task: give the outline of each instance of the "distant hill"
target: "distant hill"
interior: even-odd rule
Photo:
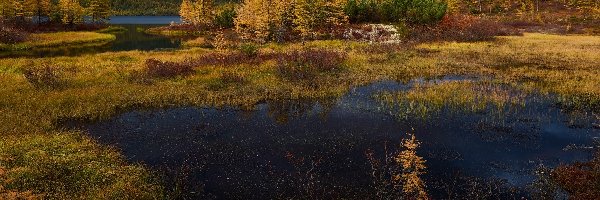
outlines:
[[[112,0],[112,8],[116,15],[152,15],[157,16],[174,15],[178,15],[180,5],[183,0]],[[239,0],[216,0],[215,3],[232,2],[239,2]]]

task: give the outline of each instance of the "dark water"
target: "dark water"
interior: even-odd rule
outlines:
[[[225,199],[287,199],[291,198],[310,199],[371,199],[375,197],[376,180],[371,175],[371,165],[365,153],[371,150],[378,159],[383,159],[385,152],[394,152],[407,132],[414,133],[423,144],[416,152],[425,159],[428,169],[424,179],[429,193],[434,199],[517,198],[530,195],[528,187],[536,178],[532,172],[541,166],[552,167],[562,163],[587,160],[591,157],[590,149],[600,135],[600,130],[592,128],[595,119],[585,114],[566,113],[556,106],[551,97],[529,95],[523,107],[507,106],[501,110],[472,113],[447,108],[426,118],[409,117],[405,119],[397,118],[394,110],[385,107],[371,96],[383,91],[407,90],[412,85],[393,82],[380,82],[353,89],[340,99],[276,101],[259,104],[251,112],[232,108],[177,108],[164,110],[136,111],[122,114],[110,120],[92,123],[72,123],[68,126],[87,130],[94,139],[121,149],[129,161],[143,163],[163,173],[168,188],[177,188],[191,197]]]
[[[110,19],[109,23],[112,24],[126,24],[124,25],[133,24],[143,24],[164,25],[169,24],[173,22],[177,23],[181,23],[181,18],[178,16],[112,16]]]
[[[126,28],[126,32],[116,33],[116,40],[110,43],[83,47],[73,46],[53,48],[36,49],[32,49],[24,51],[10,52],[0,52],[0,58],[7,57],[45,57],[68,56],[77,56],[89,54],[93,54],[106,52],[127,51],[133,50],[148,51],[169,50],[181,48],[183,38],[179,38],[154,35],[144,33],[144,30],[154,27],[163,26],[172,22],[180,22],[179,17],[171,16],[114,16],[108,23]]]

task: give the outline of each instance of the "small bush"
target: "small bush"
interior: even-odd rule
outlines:
[[[194,71],[192,65],[189,64],[189,62],[178,63],[174,62],[164,62],[154,59],[148,59],[145,64],[146,68],[145,67],[146,73],[149,77],[158,78],[172,78],[178,76],[184,76],[192,74]]]
[[[57,68],[44,63],[39,67],[30,67],[24,69],[24,76],[30,84],[31,84],[36,88],[40,89],[41,88],[46,88],[53,89],[61,87],[62,85],[61,75]]]
[[[552,174],[552,179],[563,189],[570,194],[572,199],[600,199],[600,151],[592,161],[584,163],[576,163],[572,165],[567,165],[561,166],[555,169]]]
[[[251,43],[243,43],[245,44],[241,44],[239,50],[240,48],[240,52],[249,57],[256,57],[258,54],[259,48],[260,47],[256,45]]]
[[[314,80],[320,73],[329,72],[333,72],[343,67],[343,64],[347,57],[347,54],[340,52],[328,50],[304,50],[302,51],[293,51],[283,55],[278,59],[277,66],[279,74],[286,79],[293,81],[307,81]]]
[[[27,33],[18,29],[11,27],[0,22],[0,43],[9,44],[13,44],[23,42],[27,39],[28,35]]]
[[[238,73],[230,71],[227,71],[222,73],[220,78],[223,83],[230,84],[243,84],[247,82],[246,78],[242,75]]]

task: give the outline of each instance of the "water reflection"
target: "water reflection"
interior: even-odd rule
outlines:
[[[149,28],[160,26],[161,25],[128,25],[119,25],[127,30],[123,32],[115,33],[117,40],[107,43],[93,44],[81,46],[77,45],[52,48],[37,48],[20,51],[8,51],[0,52],[0,58],[11,57],[45,57],[68,56],[77,56],[94,54],[106,52],[129,51],[133,50],[148,51],[171,50],[180,48],[184,39],[186,38],[178,38],[155,35],[147,34],[144,31]]]
[[[596,122],[593,116],[575,115],[582,128],[570,127],[572,116],[561,111],[550,98],[537,97],[533,94],[524,96],[524,104],[504,104],[501,120],[491,111],[470,112],[470,108],[459,112],[456,106],[442,106],[439,110],[424,117],[398,118],[398,110],[382,106],[374,94],[410,91],[417,82],[408,83],[382,82],[353,89],[341,99],[272,101],[257,105],[253,111],[243,111],[233,108],[218,109],[206,108],[181,108],[151,111],[136,111],[123,114],[107,121],[72,125],[86,130],[100,142],[118,147],[130,161],[144,163],[156,169],[164,169],[165,179],[185,196],[225,199],[247,198],[252,199],[328,198],[367,199],[381,195],[373,175],[373,160],[385,161],[390,152],[398,152],[406,132],[414,132],[421,145],[416,152],[426,160],[427,172],[422,179],[427,186],[427,194],[435,199],[452,197],[505,198],[528,196],[527,185],[535,179],[534,171],[539,165],[554,166],[560,163],[588,159],[591,153],[580,149],[565,151],[564,147],[571,145],[591,145],[593,137],[600,137],[600,130],[592,128],[591,124]]]

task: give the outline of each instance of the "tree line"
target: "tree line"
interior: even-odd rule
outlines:
[[[25,23],[29,22],[34,23],[49,23],[56,22],[68,25],[80,24],[84,22],[84,16],[89,16],[91,21],[95,23],[105,22],[111,14],[111,7],[110,0],[86,0],[82,1],[78,0],[0,0],[0,19],[4,21],[10,21],[18,23]]]

